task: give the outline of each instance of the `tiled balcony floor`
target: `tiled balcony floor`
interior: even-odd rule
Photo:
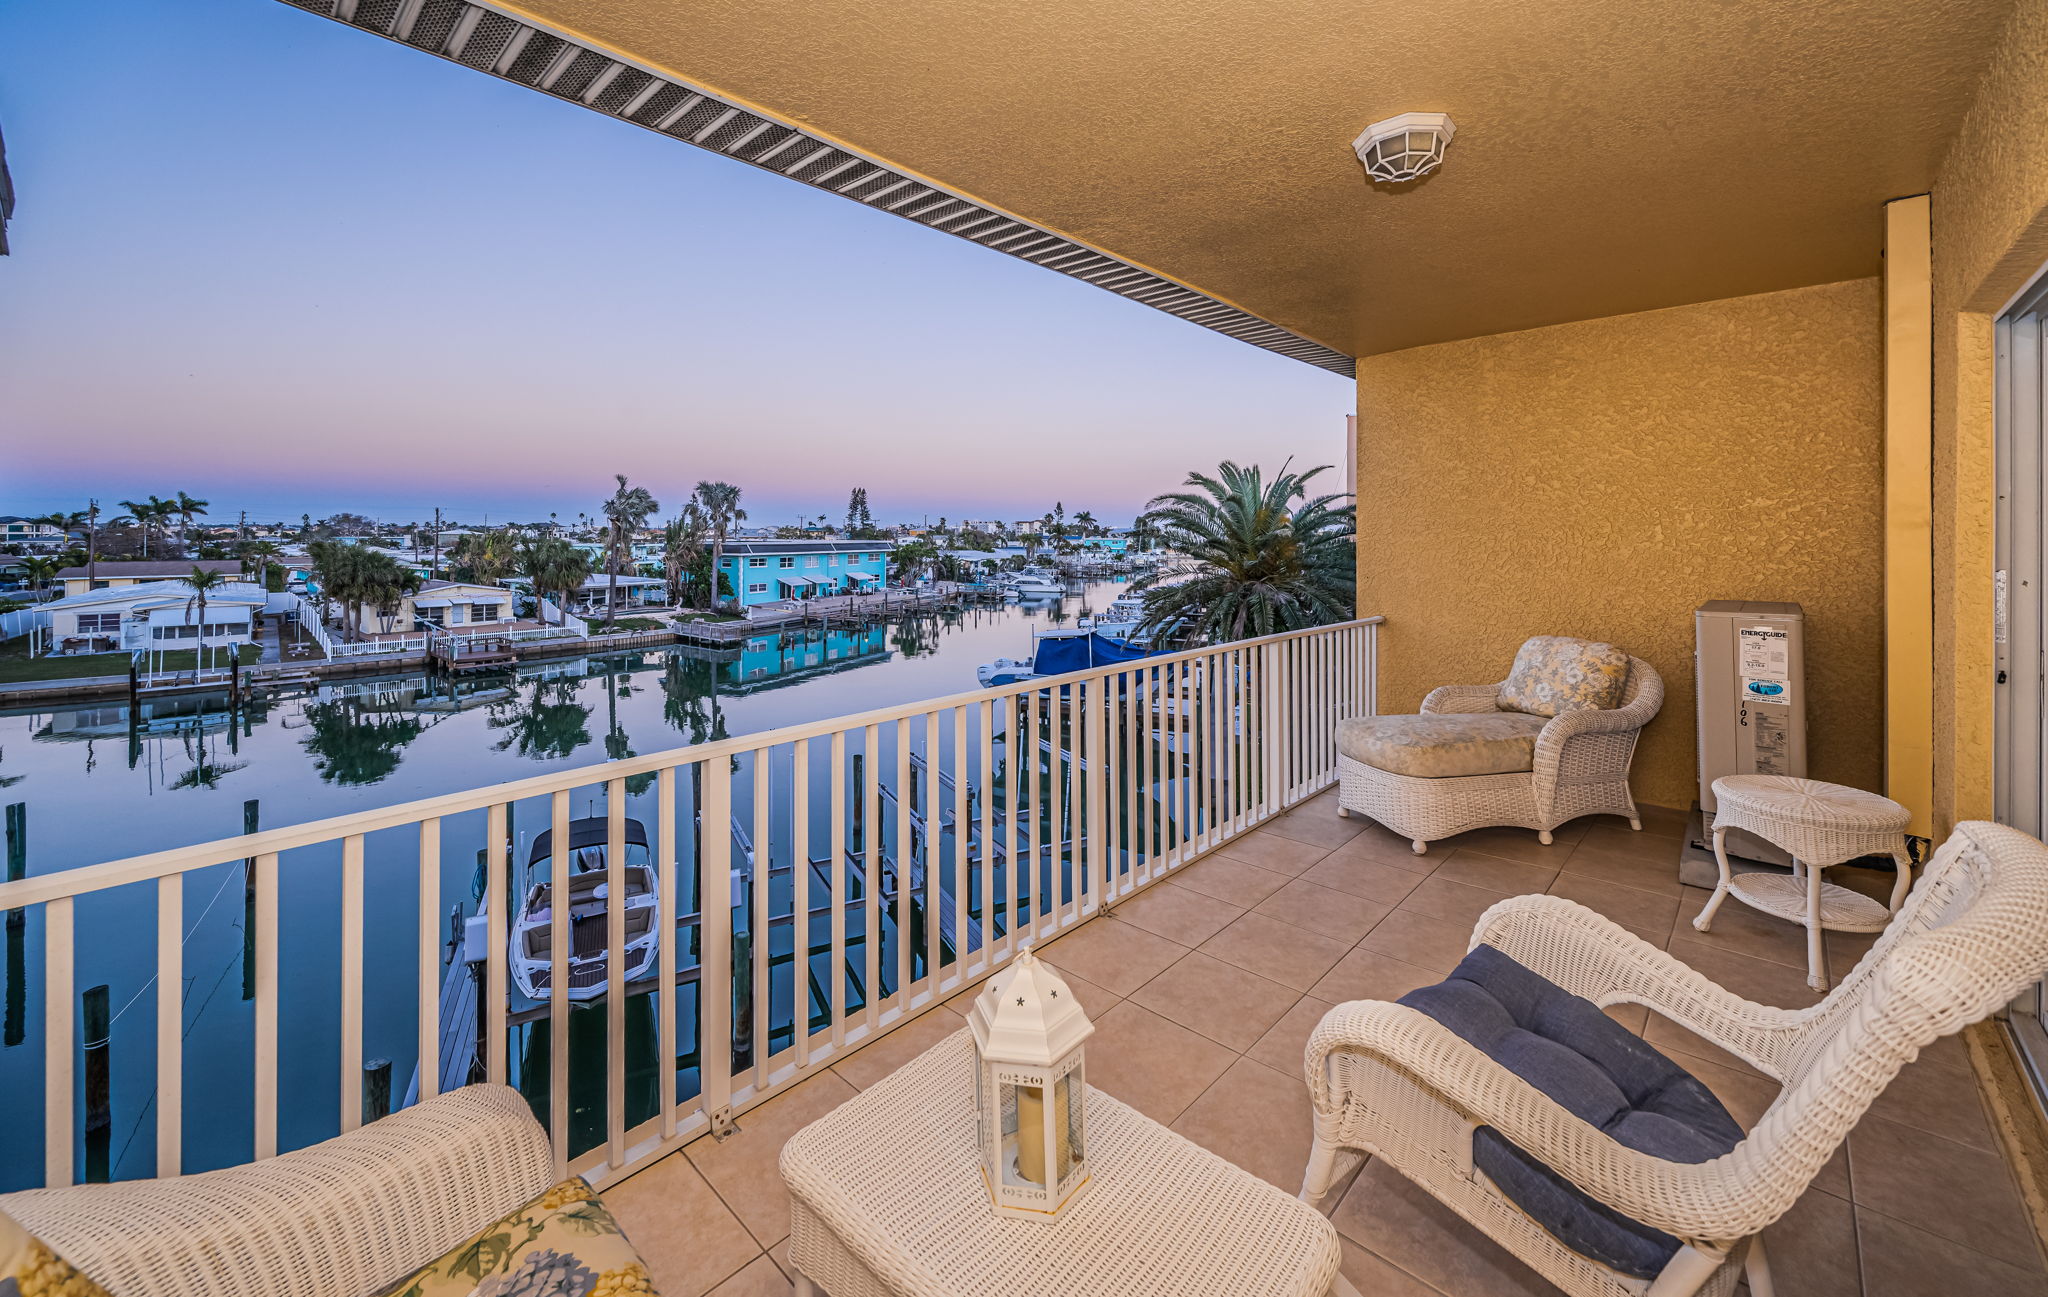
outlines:
[[[1305,1038],[1326,1007],[1345,999],[1393,997],[1442,977],[1460,958],[1477,915],[1506,895],[1549,890],[1606,913],[1740,994],[1768,1003],[1803,1006],[1818,997],[1805,986],[1803,933],[1729,902],[1708,935],[1689,927],[1707,893],[1675,881],[1681,819],[1649,809],[1643,834],[1607,818],[1566,826],[1548,848],[1527,831],[1484,831],[1436,845],[1422,858],[1389,834],[1337,818],[1328,793],[1044,947],[1099,1024],[1089,1048],[1090,1081],[1289,1192],[1297,1190],[1312,1131],[1301,1067]],[[2012,1297],[2048,1293],[2048,1273],[1980,1100],[1964,1046],[1949,1038],[1904,1071],[1796,1208],[1767,1234],[1779,1291],[1789,1297]],[[789,1214],[775,1159],[789,1135],[963,1024],[955,998],[742,1117],[742,1133],[720,1145],[703,1138],[605,1194],[668,1297],[737,1297],[790,1292],[780,1257]],[[1331,1199],[1349,1276],[1365,1297],[1523,1297],[1557,1291],[1380,1164],[1369,1164]],[[1748,1126],[1774,1098],[1771,1081],[1682,1029],[1635,1006],[1616,1016],[1685,1064]],[[1829,934],[1828,956],[1838,976],[1852,965],[1870,938]]]

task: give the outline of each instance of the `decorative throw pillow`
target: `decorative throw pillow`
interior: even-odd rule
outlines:
[[[579,1177],[566,1180],[387,1291],[381,1297],[651,1297],[656,1293],[644,1264],[588,1182]]]
[[[0,1214],[0,1297],[109,1297],[104,1288],[75,1268],[11,1218]]]
[[[1498,698],[1499,708],[1547,717],[1582,708],[1609,709],[1620,704],[1629,673],[1629,656],[1614,645],[1561,636],[1539,636],[1528,639],[1518,652],[1507,681],[1502,685]]]

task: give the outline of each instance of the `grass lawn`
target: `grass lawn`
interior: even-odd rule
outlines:
[[[672,619],[677,622],[729,622],[745,620],[742,616],[728,613],[695,612],[678,614]]]
[[[10,683],[55,680],[111,675],[126,676],[130,659],[126,652],[63,657],[39,656],[31,659],[28,654],[28,636],[22,635],[0,642],[0,683]]]
[[[196,653],[188,650],[145,656],[143,668],[160,673],[193,671]],[[204,665],[208,669],[227,669],[230,664],[230,656],[225,650],[215,649],[209,654]],[[261,647],[254,645],[242,645],[239,650],[241,663],[245,668],[261,661]]]
[[[48,656],[28,657],[28,637],[22,636],[0,642],[0,683],[47,681],[106,676],[127,676],[132,656],[125,652],[70,656]],[[161,671],[192,671],[194,655],[192,650],[162,654],[160,661],[147,664]],[[240,649],[243,666],[250,666],[260,661],[261,649],[251,644]],[[229,658],[226,650],[216,650],[212,656],[212,663],[222,668],[228,667]]]

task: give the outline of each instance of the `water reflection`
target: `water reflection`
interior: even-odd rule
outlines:
[[[309,732],[300,743],[314,759],[314,766],[324,780],[341,785],[371,785],[382,781],[398,768],[401,751],[426,731],[424,722],[413,716],[374,712],[352,698],[310,704],[302,711]]]
[[[591,741],[587,723],[591,709],[576,701],[579,684],[574,679],[534,680],[523,698],[515,688],[512,698],[489,707],[489,727],[507,732],[493,747],[498,751],[514,750],[521,756],[539,760],[563,759]]]

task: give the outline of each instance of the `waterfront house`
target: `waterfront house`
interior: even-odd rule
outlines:
[[[791,539],[727,542],[724,553],[723,581],[743,607],[786,600],[878,589],[886,584],[889,541]]]
[[[62,582],[67,597],[99,589],[118,589],[145,583],[186,577],[195,569],[238,577],[243,573],[242,563],[234,560],[147,560],[111,561],[102,559],[94,568],[82,566],[64,568],[57,573],[55,579]]]
[[[360,604],[357,623],[367,635],[411,634],[432,629],[457,634],[474,634],[486,629],[501,630],[514,621],[518,594],[510,588],[450,580],[427,580],[416,590],[387,605]]]
[[[48,634],[52,652],[61,654],[128,652],[143,649],[167,651],[192,648],[200,644],[213,647],[254,643],[256,625],[270,597],[260,586],[232,581],[207,592],[204,625],[199,622],[194,588],[185,581],[159,579],[81,591],[43,606],[50,619]]]
[[[580,616],[602,615],[606,611],[608,598],[615,581],[618,611],[663,608],[670,602],[667,582],[661,578],[622,574],[615,577],[599,572],[588,576],[568,600],[567,612]],[[532,582],[525,575],[507,578],[507,584],[531,597]],[[560,598],[559,592],[550,591],[549,599]]]

